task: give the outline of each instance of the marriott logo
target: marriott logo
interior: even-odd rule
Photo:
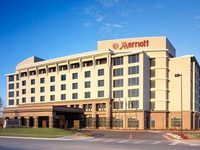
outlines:
[[[114,48],[112,49],[118,50],[127,49],[141,47],[148,47],[149,45],[149,40],[143,40],[145,41],[137,42],[121,42],[120,44],[116,43],[113,43],[112,47]]]

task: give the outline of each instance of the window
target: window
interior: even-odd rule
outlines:
[[[45,92],[45,87],[40,87],[40,91],[41,93]]]
[[[135,108],[139,108],[139,100],[130,100],[132,101],[128,101],[128,108],[131,109]]]
[[[155,119],[153,118],[151,118],[151,123],[150,121],[151,128],[155,128]]]
[[[9,89],[14,89],[14,83],[10,84],[9,85]]]
[[[85,92],[85,98],[90,98],[91,97],[90,92]]]
[[[72,93],[72,99],[78,99],[78,93]]]
[[[66,94],[61,94],[61,100],[66,100]]]
[[[155,70],[150,70],[150,77],[155,77]]]
[[[66,79],[66,75],[61,75],[61,81],[65,81]]]
[[[78,89],[78,83],[72,83],[72,89]]]
[[[26,98],[24,96],[22,99],[22,103],[26,103]]]
[[[21,77],[26,77],[27,76],[27,72],[22,72],[21,75]]]
[[[122,65],[123,63],[123,57],[117,57],[119,58],[114,58],[113,60],[113,64],[114,66],[118,65]]]
[[[9,82],[14,81],[14,75],[12,75],[8,77]]]
[[[103,91],[98,91],[98,97],[104,97],[104,91],[102,90]]]
[[[9,99],[9,105],[14,105],[14,99]]]
[[[139,120],[136,118],[128,118],[128,127],[138,128],[139,126]]]
[[[134,74],[138,74],[139,72],[139,66],[133,66],[128,68],[128,73],[129,75]]]
[[[61,90],[66,90],[66,84],[61,84]]]
[[[48,68],[48,72],[51,73],[52,72],[56,72],[56,67],[50,67],[52,68]]]
[[[35,79],[31,79],[31,85],[34,85],[35,83]]]
[[[90,88],[91,86],[90,81],[86,81],[88,82],[85,82],[85,88]]]
[[[98,80],[98,87],[103,87],[104,85],[104,80]]]
[[[50,82],[55,82],[55,76],[51,76],[50,78]]]
[[[139,55],[137,54],[133,55],[128,56],[128,62],[131,63],[139,62]]]
[[[26,89],[22,89],[22,94],[26,94]]]
[[[31,88],[31,93],[35,93],[35,88]]]
[[[16,95],[18,98],[19,95],[19,91],[16,91]]]
[[[155,80],[151,80],[150,82],[150,86],[151,88],[155,88]]]
[[[55,91],[55,86],[53,84],[51,87],[50,85],[50,90],[51,92]]]
[[[18,82],[19,78],[19,74],[16,75],[16,79]]]
[[[45,101],[45,96],[40,96],[40,101],[43,102]]]
[[[123,119],[117,118],[113,118],[113,127],[123,127]]]
[[[155,98],[155,91],[151,91],[150,93],[150,97],[151,99]]]
[[[114,69],[113,72],[113,76],[123,76],[123,68],[117,68],[119,69]]]
[[[19,103],[19,99],[16,99],[16,105],[20,104]]]
[[[50,101],[55,101],[55,95],[50,95]]]
[[[98,72],[98,76],[103,76],[104,74],[104,69],[99,69]]]
[[[174,117],[172,118],[171,119],[171,127],[181,127],[181,118]]]
[[[89,71],[85,71],[85,78],[87,78],[91,76],[91,72]]]
[[[155,102],[151,101],[153,102],[150,102],[150,106],[151,110],[154,110],[155,108]]]
[[[114,101],[113,103],[114,109],[123,109],[123,101],[119,101],[121,100],[117,101]]]
[[[25,86],[26,85],[26,81],[24,79],[22,82],[22,86]]]
[[[14,91],[10,92],[9,93],[9,97],[14,97]]]
[[[139,85],[139,77],[134,77],[136,78],[128,78],[128,86],[132,86]]]
[[[72,75],[72,79],[78,79],[78,73],[73,73]]]
[[[31,102],[35,102],[35,97],[31,97]]]
[[[113,80],[113,86],[116,87],[122,87],[123,85],[123,79],[116,79],[118,80]]]
[[[61,65],[63,66],[59,66],[59,71],[62,71],[67,70],[67,65]]]
[[[40,83],[45,83],[45,78],[40,78]]]
[[[155,66],[155,58],[151,58],[150,61],[150,65],[151,67]]]
[[[123,90],[115,90],[117,91],[113,91],[113,98],[122,98],[123,96]]]
[[[16,83],[16,88],[19,88],[19,83]]]
[[[138,97],[139,95],[139,89],[132,89],[128,90],[128,97]]]

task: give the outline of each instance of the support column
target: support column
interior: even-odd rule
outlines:
[[[96,103],[93,103],[92,106],[92,128],[96,128]]]
[[[111,104],[110,99],[107,103],[106,101],[106,128],[109,129],[111,128]]]
[[[38,128],[38,117],[34,117],[34,128]]]
[[[49,128],[54,128],[55,122],[55,115],[56,115],[53,111],[52,115],[49,116]]]
[[[25,117],[25,119],[26,127],[29,128],[30,126],[30,117]]]

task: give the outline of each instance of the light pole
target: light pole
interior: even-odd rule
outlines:
[[[181,79],[181,138],[183,135],[183,111],[182,104],[183,106],[182,99],[182,74],[177,73],[176,75],[175,73],[175,77],[180,77]]]

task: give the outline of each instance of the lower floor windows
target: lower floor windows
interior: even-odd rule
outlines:
[[[139,120],[136,118],[128,118],[128,127],[132,128],[130,127],[134,128],[138,128],[139,126]]]
[[[50,95],[50,101],[55,101],[55,95]]]
[[[35,102],[35,97],[31,97],[31,102]]]
[[[113,127],[123,127],[123,119],[115,118],[113,118]]]
[[[91,96],[90,92],[85,92],[85,96],[83,97],[87,98],[90,98]]]
[[[9,99],[9,105],[14,105],[14,99]]]
[[[61,100],[66,100],[66,94],[61,94]]]
[[[155,128],[155,119],[152,118],[150,124],[151,128]]]
[[[173,117],[172,119],[171,117],[171,127],[181,127],[181,118],[177,117]]]
[[[26,103],[26,98],[24,98],[26,97],[22,98],[22,103]]]
[[[123,109],[123,101],[114,101],[113,103],[114,109]]]
[[[139,108],[139,100],[130,100],[132,101],[128,101],[128,108],[131,109],[135,108]]]
[[[40,96],[40,101],[43,102],[45,101],[45,96]]]
[[[72,93],[72,99],[78,99],[78,93]]]

